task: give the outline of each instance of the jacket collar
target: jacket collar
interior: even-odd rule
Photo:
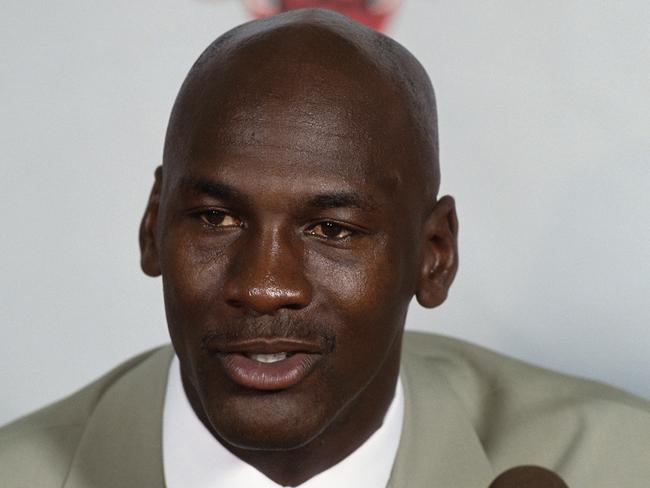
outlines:
[[[170,363],[174,353],[170,345],[157,350],[106,388],[88,420],[63,488],[131,488],[158,488],[164,486],[162,459],[162,417],[166,382]]]
[[[403,429],[399,447],[388,488],[432,488],[437,487],[472,488],[488,486],[494,477],[493,470],[465,407],[435,363],[435,359],[403,354],[401,374],[405,396],[405,409]]]

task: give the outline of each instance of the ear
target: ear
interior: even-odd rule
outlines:
[[[152,277],[160,276],[161,272],[159,261],[158,245],[157,240],[157,224],[162,184],[162,165],[155,170],[155,179],[140,227],[139,234],[139,239],[141,255],[141,267],[144,273]]]
[[[450,196],[444,196],[437,202],[425,223],[422,236],[424,240],[421,253],[420,266],[420,274],[415,295],[419,303],[423,306],[429,308],[437,307],[444,302],[454,278],[458,267],[458,250],[457,246],[458,226],[454,199]]]

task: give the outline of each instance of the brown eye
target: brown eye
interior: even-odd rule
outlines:
[[[318,224],[311,228],[310,233],[317,236],[330,239],[337,240],[341,240],[351,236],[354,232],[341,225],[330,221],[326,221]]]
[[[227,227],[240,226],[241,222],[234,217],[224,212],[216,210],[209,210],[201,213],[199,216],[202,222],[208,226],[213,227]]]

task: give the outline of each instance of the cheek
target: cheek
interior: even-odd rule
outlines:
[[[327,374],[323,375],[324,389],[343,401],[351,399],[376,381],[386,381],[380,371],[390,371],[399,361],[399,346],[410,295],[402,277],[402,269],[399,257],[388,245],[382,245],[351,256],[312,256],[308,261],[311,281],[317,283],[319,302],[314,304],[319,316],[327,318],[335,326],[336,345]]]
[[[182,335],[187,339],[201,334],[202,319],[215,313],[214,308],[218,306],[217,294],[223,287],[223,279],[226,262],[224,252],[220,247],[203,245],[195,240],[179,238],[173,233],[169,233],[164,242],[161,263],[164,296],[168,322],[173,340]]]
[[[231,239],[214,239],[204,236],[195,236],[196,232],[186,231],[182,225],[177,229],[173,228],[164,236],[161,261],[161,268],[163,277],[183,301],[187,300],[198,299],[215,290],[219,285],[226,259],[225,254]]]
[[[346,303],[355,308],[373,308],[381,307],[384,303],[390,306],[410,292],[404,260],[401,256],[400,250],[383,239],[378,242],[359,251],[339,251],[335,254],[327,255],[313,253],[308,259],[309,278],[339,303]]]
[[[310,280],[320,292],[318,297],[324,302],[319,304],[323,309],[334,310],[339,316],[340,324],[352,324],[343,328],[338,334],[355,335],[359,339],[380,341],[388,336],[391,329],[400,329],[403,324],[403,318],[412,294],[404,263],[397,249],[388,242],[382,240],[378,245],[370,246],[362,252],[338,252],[334,255],[313,254],[307,261]]]

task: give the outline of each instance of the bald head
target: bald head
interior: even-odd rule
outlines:
[[[221,36],[204,51],[190,71],[178,95],[169,123],[164,152],[164,166],[175,166],[196,158],[217,157],[215,152],[224,147],[261,147],[267,150],[280,144],[290,145],[296,159],[330,159],[345,160],[351,165],[369,163],[395,180],[412,178],[429,198],[435,200],[439,182],[437,128],[434,93],[429,79],[419,62],[403,47],[391,39],[331,11],[310,9],[295,11],[242,25]],[[293,141],[275,140],[268,132],[269,127],[283,127],[297,135]],[[354,146],[356,153],[346,154],[347,146]],[[310,132],[292,130],[305,126],[311,128]],[[235,128],[224,132],[224,126]],[[341,144],[347,138],[352,144]]]

